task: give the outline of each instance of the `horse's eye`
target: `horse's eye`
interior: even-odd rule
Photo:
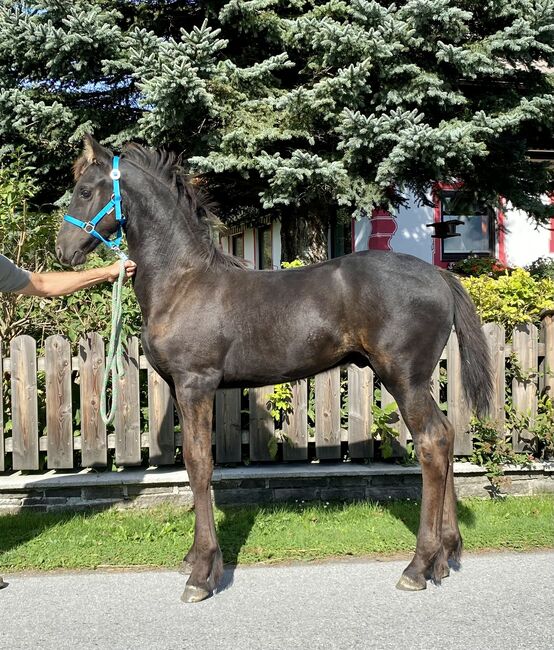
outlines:
[[[82,188],[80,191],[80,196],[85,199],[87,199],[91,198],[92,195],[90,190],[86,188]]]

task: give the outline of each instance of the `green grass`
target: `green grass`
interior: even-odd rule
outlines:
[[[52,514],[30,513],[0,516],[0,576],[2,571],[95,568],[101,566],[133,566],[176,567],[191,543],[193,536],[193,514],[171,505],[144,510],[109,510],[87,514]],[[388,556],[414,550],[420,504],[412,501],[383,503],[292,505],[225,509],[216,511],[219,538],[226,562],[245,564],[294,560],[312,560],[345,556]],[[494,500],[463,500],[458,510],[466,550],[499,549],[523,550],[554,547],[554,497],[543,496]]]

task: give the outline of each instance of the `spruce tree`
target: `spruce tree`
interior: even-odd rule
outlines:
[[[528,149],[554,146],[554,7],[551,0],[412,0],[394,3],[365,0],[232,0],[228,2],[175,2],[37,1],[17,3],[0,0],[0,146],[4,152],[24,145],[53,191],[69,185],[68,159],[76,153],[82,134],[87,131],[116,146],[129,139],[180,150],[191,169],[205,173],[224,219],[252,221],[269,212],[282,218],[284,258],[325,256],[324,237],[329,217],[339,211],[355,215],[376,205],[396,205],[411,190],[423,201],[432,182],[456,179],[492,203],[500,195],[541,221],[550,216],[539,195],[554,190],[553,171],[529,159]]]

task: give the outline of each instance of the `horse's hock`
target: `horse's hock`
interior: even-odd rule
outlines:
[[[283,464],[215,469],[212,484],[213,500],[217,506],[312,501],[385,501],[391,499],[421,499],[421,474],[419,466],[406,466],[377,463],[370,465],[357,465],[352,463],[314,464]],[[187,473],[182,469],[155,469],[151,468],[99,473],[88,469],[66,475],[51,471],[40,475],[27,475],[17,473],[0,477],[0,513],[15,513],[25,511],[49,511],[136,507],[141,508],[168,502],[179,506],[192,507],[193,500]],[[554,463],[535,463],[525,468],[506,468],[502,489],[502,493],[519,496],[550,493],[554,495]],[[484,468],[458,461],[454,466],[455,485],[458,497],[490,497],[493,490]]]

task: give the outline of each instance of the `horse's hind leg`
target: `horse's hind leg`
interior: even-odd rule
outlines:
[[[176,382],[176,396],[182,421],[184,458],[189,479],[194,498],[195,520],[194,542],[187,558],[192,561],[191,572],[182,597],[183,602],[197,602],[209,597],[217,586],[223,572],[223,564],[221,552],[217,540],[210,489],[213,466],[211,447],[211,431],[214,390],[205,388],[202,381],[192,381]]]
[[[422,471],[423,484],[420,523],[417,539],[415,555],[398,582],[397,587],[406,590],[418,590],[426,588],[426,579],[429,575],[438,583],[448,572],[448,556],[462,544],[457,525],[453,481],[449,476],[451,469],[454,434],[453,427],[440,410],[430,395],[428,387],[426,386],[414,391],[407,391],[396,396],[404,419],[411,432]],[[443,531],[443,521],[447,525]]]

